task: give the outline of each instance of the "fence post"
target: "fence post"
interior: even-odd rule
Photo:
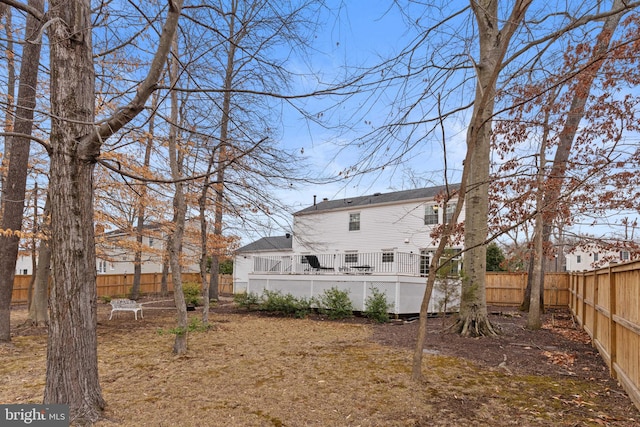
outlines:
[[[617,303],[616,292],[616,279],[615,274],[612,270],[612,265],[616,263],[610,263],[608,270],[609,292],[609,325],[610,347],[609,351],[610,361],[610,375],[613,379],[617,379],[617,373],[615,369],[615,365],[617,362],[617,330],[615,316]]]
[[[594,293],[593,302],[594,306],[593,315],[593,328],[592,347],[597,348],[596,342],[598,338],[598,318],[599,314],[598,309],[598,293],[599,289],[598,282],[598,276],[596,270],[593,270],[592,274],[594,283]]]
[[[582,304],[581,321],[581,325],[584,329],[585,326],[586,318],[586,308],[587,304],[586,299],[586,275],[583,271],[583,273],[581,273],[582,283]]]

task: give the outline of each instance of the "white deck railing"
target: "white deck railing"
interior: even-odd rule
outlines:
[[[388,274],[418,276],[424,276],[428,270],[429,257],[425,255],[395,251],[393,252],[386,252],[319,254],[298,254],[282,256],[254,256],[253,261],[253,269],[252,273],[257,274]]]

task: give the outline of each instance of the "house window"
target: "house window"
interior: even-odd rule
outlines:
[[[599,255],[598,253],[594,253],[593,256],[594,263],[595,261],[596,263],[599,259]]]
[[[444,221],[444,223],[449,223],[451,220],[456,209],[456,203],[452,203],[452,204],[447,205],[445,216],[443,219]]]
[[[349,214],[349,231],[359,231],[360,229],[360,213],[353,213]]]
[[[106,273],[107,269],[107,262],[102,260],[101,260],[99,261],[98,262],[98,273]]]
[[[345,263],[357,263],[358,261],[358,254],[356,253],[345,253],[345,257],[344,259]]]
[[[382,255],[382,262],[385,263],[389,263],[394,262],[394,253],[392,252],[383,252]]]
[[[576,257],[576,261],[577,263],[581,263],[581,255],[577,255]]]
[[[420,266],[419,264],[420,271],[420,275],[424,277],[428,276],[430,268],[430,266],[431,258],[433,254],[431,251],[421,250],[420,255]]]
[[[439,223],[438,218],[438,206],[436,205],[429,205],[425,207],[424,225],[436,225]]]
[[[149,247],[152,247],[150,248],[154,247],[154,239],[150,237],[149,240]]]
[[[447,249],[445,254],[440,260],[440,268],[438,272],[441,275],[448,277],[455,276],[459,276],[461,269],[461,249]]]
[[[628,255],[630,255],[628,251],[621,251],[620,254],[620,259],[624,261],[627,260],[629,260],[630,256]]]
[[[22,272],[23,275],[28,275],[28,269],[23,269]]]

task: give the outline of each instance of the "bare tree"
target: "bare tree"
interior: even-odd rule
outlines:
[[[14,124],[15,86],[16,82],[15,73],[15,61],[13,35],[12,12],[5,4],[0,4],[0,19],[4,18],[5,22],[4,26],[6,34],[7,70],[7,91],[6,100],[7,108],[5,109],[4,126],[5,132],[12,132]],[[3,193],[6,177],[6,172],[12,139],[5,137],[4,146],[4,152],[0,164],[0,194]]]
[[[140,290],[142,266],[143,235],[145,220],[147,200],[147,184],[143,182],[139,191],[136,217],[136,249],[134,255],[134,276],[131,294],[131,299],[137,300],[140,295]],[[149,125],[146,143],[143,163],[143,167],[148,168],[151,161],[151,153],[154,142],[154,134],[155,115],[152,115],[149,120]],[[155,110],[157,103],[157,93],[152,98],[152,109]]]
[[[498,2],[491,0],[470,1],[478,27],[479,55],[476,66],[477,80],[473,111],[467,133],[468,162],[465,162],[465,168],[469,168],[466,185],[467,189],[465,200],[465,244],[467,251],[465,258],[465,276],[462,282],[462,294],[458,329],[464,335],[491,335],[496,334],[488,319],[486,308],[485,279],[486,267],[486,242],[488,234],[488,196],[490,163],[491,127],[494,111],[496,88],[511,39],[523,20],[532,0],[516,0],[512,7],[508,19],[501,25],[498,12]]]
[[[187,320],[186,305],[182,287],[181,260],[182,246],[185,226],[186,204],[182,168],[182,150],[178,143],[178,129],[179,111],[178,94],[175,90],[170,93],[171,105],[171,120],[168,141],[169,156],[171,175],[174,182],[175,191],[173,201],[174,214],[173,219],[173,229],[170,233],[167,242],[169,261],[171,268],[175,304],[177,309],[177,324],[178,332],[175,339],[173,350],[174,354],[184,354],[187,350]],[[172,44],[172,55],[169,65],[169,74],[171,87],[175,87],[178,80],[178,44],[176,36]]]
[[[51,203],[51,233],[52,265],[51,313],[47,355],[47,373],[44,397],[44,403],[64,403],[70,405],[72,421],[80,424],[92,422],[99,418],[104,404],[98,378],[97,362],[95,262],[93,219],[93,197],[92,176],[103,142],[137,116],[155,88],[166,60],[182,8],[182,0],[169,1],[166,18],[157,43],[157,50],[146,77],[137,87],[137,94],[113,115],[98,123],[94,123],[94,111],[95,101],[92,35],[91,5],[88,0],[70,2],[53,0],[46,15],[30,5],[10,0],[1,2],[21,9],[38,19],[42,25],[46,24],[51,44],[50,55],[51,83],[51,136],[50,140],[51,168],[49,192]]]
[[[8,153],[9,161],[6,177],[8,183],[2,187],[2,202],[0,228],[0,341],[10,341],[10,306],[14,278],[24,211],[30,146],[36,100],[36,92],[41,46],[38,33],[39,29],[39,20],[31,14],[26,19],[26,39],[31,42],[25,44],[21,63],[17,105],[15,113],[14,135],[9,137],[12,141],[7,145],[11,148]],[[28,6],[38,13],[43,13],[45,3],[41,0],[30,0]]]
[[[37,268],[34,272],[34,289],[31,304],[29,308],[29,319],[32,325],[37,326],[43,326],[48,325],[49,321],[48,305],[51,252],[49,242],[50,237],[49,228],[50,206],[49,198],[47,195],[44,209],[41,230],[42,235],[37,252],[38,256]]]
[[[578,126],[584,115],[590,91],[601,67],[606,59],[614,33],[622,17],[627,12],[624,0],[615,0],[611,7],[612,14],[606,18],[593,50],[592,56],[589,60],[590,64],[584,71],[579,73],[573,86],[573,96],[564,126],[559,135],[559,140],[551,170],[545,180],[547,184],[543,187],[541,178],[538,189],[540,193],[544,187],[544,194],[537,205],[540,212],[545,211],[544,215],[540,214],[536,221],[544,221],[541,225],[536,227],[536,234],[533,241],[541,240],[535,245],[536,253],[534,257],[534,272],[527,284],[527,290],[525,294],[524,308],[529,310],[528,323],[529,328],[536,329],[540,327],[540,313],[544,306],[542,287],[544,282],[544,261],[543,246],[549,244],[554,226],[555,214],[558,208],[557,203],[561,195],[572,145],[578,131]],[[531,295],[528,302],[525,295]],[[540,168],[545,168],[543,163]]]

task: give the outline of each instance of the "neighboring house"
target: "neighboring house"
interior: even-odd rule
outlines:
[[[23,252],[20,252],[17,259],[16,268],[16,275],[31,275],[33,268],[32,263],[32,259],[31,255]]]
[[[455,209],[455,200],[445,207],[438,201],[445,188],[441,186],[333,200],[325,199],[306,208],[295,213],[293,217],[293,231],[292,235],[264,238],[243,247],[236,252],[234,267],[234,292],[248,291],[259,293],[266,289],[276,289],[299,296],[311,297],[334,285],[342,287],[352,292],[356,308],[362,307],[370,286],[381,287],[394,302],[394,313],[413,313],[418,311],[430,262],[437,244],[431,235],[435,227],[449,221]],[[463,260],[458,255],[446,271],[450,276],[457,277]],[[449,254],[462,251],[461,244],[448,249]]]
[[[96,270],[98,274],[133,274],[136,243],[135,232],[126,230],[114,230],[103,234],[98,239],[96,262]],[[151,224],[144,227],[142,243],[142,255],[141,259],[142,273],[162,273],[162,258],[166,251],[165,247],[167,239],[167,234],[160,225]],[[183,272],[199,272],[199,265],[200,250],[197,243],[189,242],[186,238],[183,244]]]
[[[575,247],[565,254],[566,260],[566,267],[567,271],[579,271],[592,270],[610,265],[612,263],[621,263],[640,259],[640,253],[627,248],[613,249],[604,249],[593,244],[580,244]]]

